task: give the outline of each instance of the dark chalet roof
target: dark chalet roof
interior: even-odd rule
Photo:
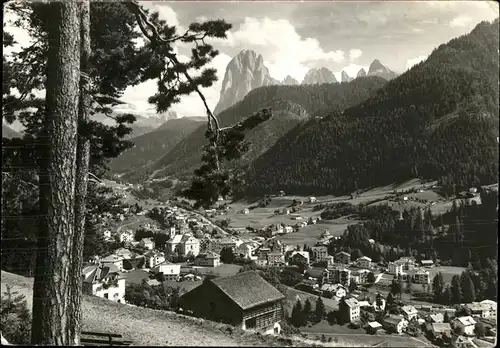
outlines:
[[[265,280],[256,271],[248,271],[232,276],[222,277],[209,280],[224,293],[241,308],[244,310],[266,303],[283,299],[285,296],[272,285]]]

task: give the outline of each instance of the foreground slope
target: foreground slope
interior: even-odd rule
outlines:
[[[184,118],[168,120],[165,124],[153,131],[131,139],[135,146],[123,152],[119,157],[112,160],[110,164],[111,171],[114,173],[121,173],[130,171],[154,162],[167,153],[185,137],[201,125],[205,120],[205,118],[199,117],[184,117]]]
[[[254,162],[249,172],[247,194],[258,195],[282,190],[298,194],[345,193],[361,188],[383,185],[416,177],[440,179],[444,184],[451,187],[494,183],[498,174],[498,19],[494,23],[482,22],[469,34],[452,40],[436,49],[427,59],[402,75],[390,81],[371,98],[346,110],[341,114],[333,110],[330,117],[319,120],[311,120],[307,126],[293,132],[278,141],[275,146]]]
[[[134,346],[265,346],[279,347],[283,346],[306,347],[316,347],[325,346],[322,343],[297,337],[285,338],[271,335],[267,336],[236,330],[228,325],[180,315],[172,312],[157,310],[117,303],[105,299],[85,295],[82,302],[83,322],[83,331],[106,332],[122,334],[125,340],[131,340]],[[33,279],[6,272],[1,270],[1,288],[2,294],[7,290],[7,286],[11,286],[11,291],[26,297],[28,307],[31,312],[32,304]],[[352,344],[332,343],[327,346],[353,346]]]
[[[12,129],[12,128],[5,124],[2,124],[2,137],[5,138],[11,139],[14,138],[22,137],[22,134]]]
[[[255,158],[266,150],[287,132],[308,119],[312,116],[323,115],[325,110],[342,110],[368,98],[387,82],[383,79],[378,77],[361,78],[346,84],[329,84],[305,86],[272,86],[262,87],[252,91],[240,102],[223,112],[218,116],[221,127],[232,125],[265,107],[270,107],[274,114],[272,118],[248,133],[247,138],[252,144],[247,155],[247,161]],[[201,162],[200,148],[206,144],[205,134],[205,126],[201,126],[178,144],[166,155],[149,168],[148,173],[156,172],[156,177],[162,177],[172,175],[190,174]],[[146,175],[142,172],[135,176],[129,175],[123,177],[128,180],[144,180]]]

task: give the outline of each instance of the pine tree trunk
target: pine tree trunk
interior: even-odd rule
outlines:
[[[80,345],[80,339],[82,323],[82,313],[81,309],[82,299],[82,280],[83,252],[85,228],[86,201],[88,182],[89,163],[90,153],[90,142],[87,134],[82,134],[82,130],[80,129],[77,148],[76,171],[75,198],[75,233],[73,241],[73,246],[71,268],[72,279],[68,301],[70,308],[70,330],[72,330],[72,340],[75,345]],[[91,52],[90,37],[90,4],[88,0],[80,2],[80,38],[81,50],[80,69],[82,73],[89,74],[89,60]],[[89,92],[89,81],[85,78],[81,78],[80,83],[80,98],[78,116],[78,121],[80,125],[84,124],[88,118],[91,101]]]
[[[46,89],[46,111],[44,127],[44,147],[41,166],[40,185],[40,221],[33,297],[32,344],[47,345],[67,345],[71,343],[70,338],[68,307],[67,297],[69,293],[71,272],[70,261],[74,233],[75,173],[80,66],[79,10],[77,0],[69,0],[62,2],[49,2],[53,18],[50,23]]]

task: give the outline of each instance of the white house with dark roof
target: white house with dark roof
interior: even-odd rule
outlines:
[[[481,306],[487,311],[489,315],[485,317],[496,317],[497,313],[497,302],[490,300],[487,299],[480,302]]]
[[[377,331],[383,327],[379,322],[375,321],[371,322],[368,322],[366,328],[369,333],[373,334],[377,332]]]
[[[432,313],[434,314],[430,314],[428,317],[429,322],[434,323],[443,323],[444,321],[444,315],[441,313]]]
[[[357,266],[361,268],[367,269],[371,268],[371,262],[372,262],[371,258],[370,258],[366,256],[359,257],[356,261]]]
[[[393,274],[396,276],[403,274],[403,264],[394,262],[389,262],[388,267],[388,273]]]
[[[148,268],[152,268],[162,263],[166,260],[164,252],[153,250],[151,251],[150,251],[144,255],[145,259],[145,267]]]
[[[309,265],[310,263],[310,255],[308,251],[300,251],[296,250],[295,252],[294,250],[290,256],[290,260],[292,260],[299,255],[304,258],[307,262]]]
[[[346,300],[345,296],[339,303],[339,311],[343,317],[349,320],[349,322],[356,322],[360,320],[360,309],[359,302],[354,298],[347,298]]]
[[[164,261],[164,262],[158,265],[151,270],[150,273],[155,274],[162,274],[165,278],[165,280],[172,281],[172,280],[176,281],[178,278],[180,274],[180,269],[181,265],[179,264],[174,264],[168,261]]]
[[[341,263],[344,264],[349,264],[350,262],[350,254],[346,252],[342,251],[335,254],[334,257],[335,262]]]
[[[236,248],[235,253],[241,257],[249,259],[252,257],[252,253],[255,249],[252,243],[248,242],[245,242]]]
[[[458,317],[453,320],[453,325],[454,323],[455,328],[459,330],[459,332],[467,336],[474,336],[474,332],[476,321],[470,316],[461,316],[463,317]]]
[[[316,261],[323,261],[329,256],[328,254],[328,250],[326,246],[313,246],[312,249],[313,259]]]
[[[323,284],[320,289],[321,290],[323,294],[330,294],[337,299],[339,299],[346,296],[347,294],[347,289],[343,286],[340,284],[330,284],[326,283],[328,284]]]
[[[109,255],[101,259],[99,259],[99,262],[107,266],[114,265],[119,271],[123,270],[123,262],[124,258],[115,254],[111,254],[113,255]]]
[[[418,312],[414,306],[410,305],[406,305],[401,308],[401,309],[403,313],[404,317],[407,321],[410,321],[418,316]]]
[[[83,293],[108,299],[115,302],[125,303],[125,285],[126,281],[125,278],[120,275],[118,267],[112,264],[105,265],[103,264],[96,264],[85,267],[82,271]]]
[[[413,283],[418,284],[430,284],[430,272],[422,268],[421,269],[417,269],[413,274]]]
[[[198,254],[194,261],[195,265],[205,267],[216,267],[220,266],[220,255],[216,253],[212,252],[208,251],[210,252],[202,253]]]
[[[448,323],[431,323],[429,329],[430,332],[433,338],[435,339],[439,337],[447,336],[451,338],[452,333],[452,329],[450,324]]]
[[[407,327],[408,323],[408,321],[401,315],[391,315],[388,317],[384,318],[383,323],[385,330],[389,332],[402,333],[405,328]]]

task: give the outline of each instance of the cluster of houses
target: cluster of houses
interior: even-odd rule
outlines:
[[[305,274],[305,278],[313,282],[312,289],[317,291],[323,284],[337,284],[344,287],[348,287],[353,280],[358,284],[368,283],[368,276],[371,272],[375,277],[376,268],[371,259],[365,256],[360,257],[351,263],[351,255],[343,251],[339,252],[334,255],[329,255],[326,246],[319,245],[312,247],[312,261],[317,262],[322,262],[326,264],[326,268],[312,267],[306,270]],[[292,256],[290,264],[310,264],[309,259],[309,252],[295,252]]]
[[[443,339],[455,344],[455,346],[462,346],[457,343],[464,342],[468,346],[468,341],[462,338],[475,335],[475,328],[478,318],[496,317],[496,310],[497,302],[486,300],[479,303],[463,305],[471,310],[478,308],[478,311],[469,316],[461,316],[455,317],[456,310],[448,308],[433,308],[430,306],[421,306],[417,307],[410,305],[405,305],[400,308],[400,315],[389,314],[376,321],[368,322],[365,328],[369,333],[376,333],[380,328],[390,333],[402,333],[406,331],[409,324],[413,322],[425,332],[434,340]],[[384,313],[385,301],[380,299],[380,306],[377,305],[375,300],[371,305],[368,301],[360,301],[352,295],[339,302],[339,313],[351,323],[355,323],[360,321],[361,310],[374,313]],[[442,312],[448,312],[449,317],[454,317],[450,321],[445,323],[445,317]],[[451,342],[453,334],[460,336],[455,338],[455,342]]]

